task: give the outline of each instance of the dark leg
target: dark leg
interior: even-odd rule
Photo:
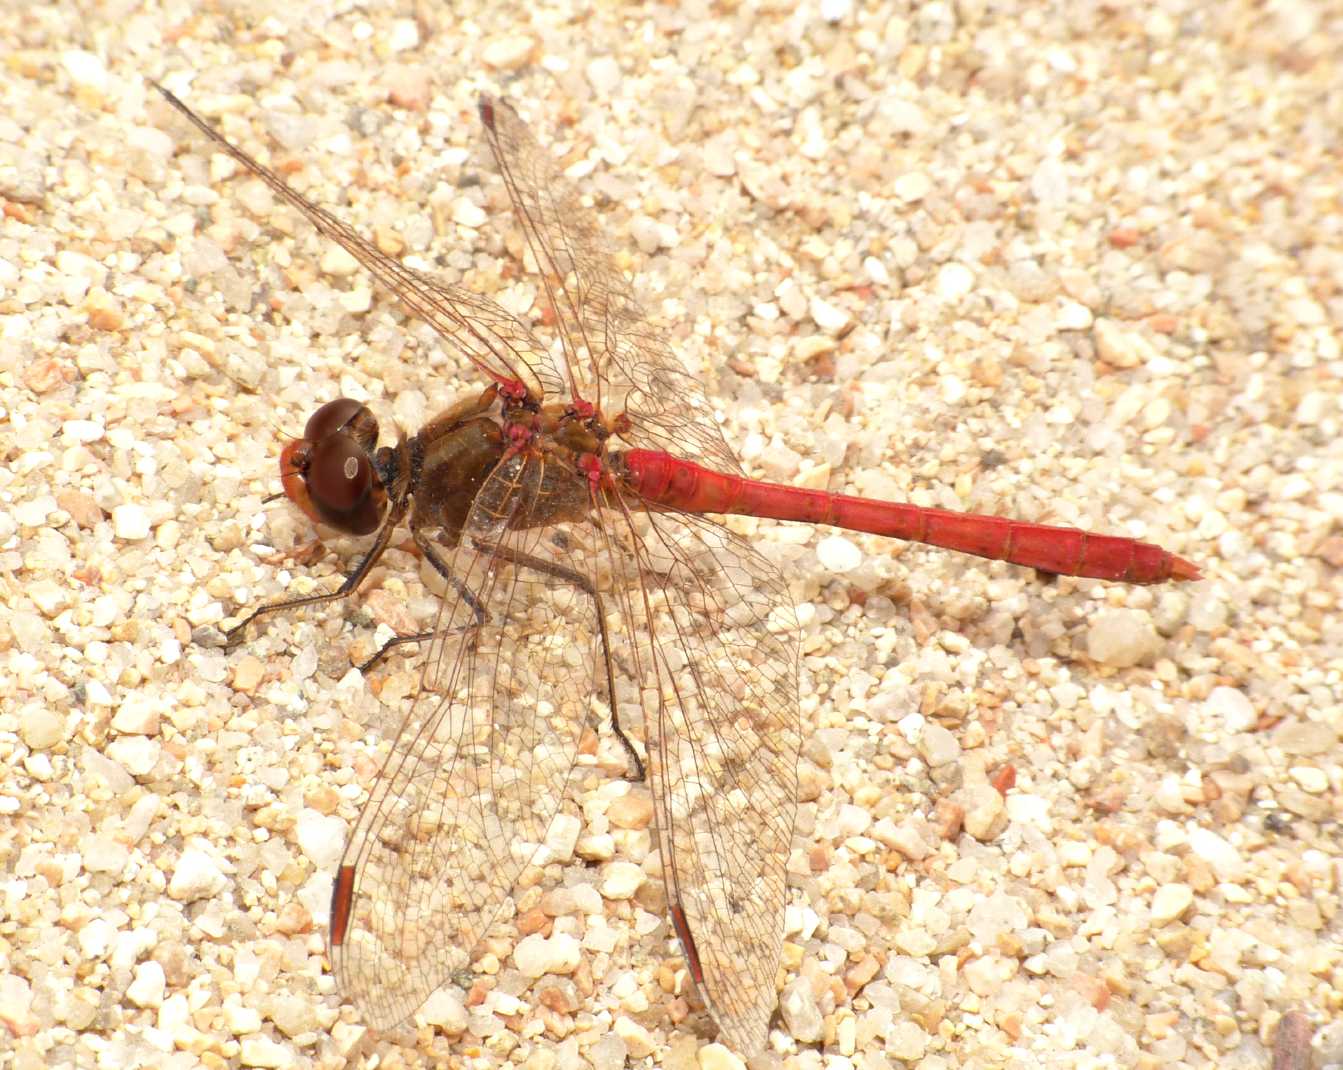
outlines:
[[[400,518],[399,514],[390,516],[379,531],[373,545],[336,591],[266,604],[253,611],[242,622],[223,632],[226,647],[233,648],[240,640],[247,627],[262,617],[274,613],[330,602],[348,597],[360,586],[387,548],[396,525]]]
[[[470,627],[480,627],[485,623],[486,615],[483,607],[473,592],[453,575],[432,544],[417,531],[412,532],[418,547],[432,566],[470,607],[476,618],[474,624],[451,630],[460,633]],[[398,636],[389,640],[370,658],[358,667],[361,674],[365,674],[384,659],[394,648],[408,644],[418,644],[431,640],[439,633],[430,631],[408,636]],[[445,637],[450,632],[443,632]]]
[[[479,552],[495,560],[508,562],[570,583],[590,596],[594,600],[613,731],[623,746],[636,772],[635,776],[627,775],[626,779],[643,782],[646,776],[644,763],[620,726],[615,698],[614,673],[602,598],[588,578],[577,572],[556,564],[504,546],[489,544],[473,539],[472,546]]]

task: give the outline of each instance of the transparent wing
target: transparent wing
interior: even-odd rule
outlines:
[[[802,737],[797,692],[797,624],[791,600],[779,571],[738,536],[706,517],[669,513],[607,513],[606,536],[626,595],[620,612],[628,623],[613,641],[618,656],[625,643],[637,691],[669,907],[684,918],[686,954],[724,1038],[745,1055],[760,1051],[776,1001],[786,897],[786,867],[797,807],[797,766]],[[638,720],[621,704],[622,723],[630,726]]]
[[[564,383],[550,354],[523,323],[489,298],[439,281],[406,266],[386,254],[324,208],[314,204],[269,169],[227,140],[209,123],[196,114],[168,90],[157,87],[167,100],[203,133],[309,220],[318,232],[342,246],[401,301],[410,312],[426,321],[448,343],[491,379],[500,383],[521,382],[538,400],[562,394]]]
[[[508,103],[486,97],[479,105],[486,136],[528,244],[539,266],[564,346],[571,392],[611,415],[624,410],[634,426],[620,437],[636,446],[661,450],[724,470],[741,471],[735,455],[722,436],[700,380],[689,374],[659,332],[653,328],[611,255],[593,212],[585,205],[576,187],[564,176],[553,156],[542,147]]]
[[[342,991],[377,1029],[402,1023],[456,971],[470,963],[472,951],[502,910],[523,868],[534,858],[567,791],[584,727],[597,727],[606,715],[592,667],[599,663],[595,602],[557,561],[568,553],[555,541],[561,529],[514,527],[555,513],[555,496],[573,485],[585,497],[586,485],[570,477],[561,488],[539,460],[520,456],[501,464],[480,489],[450,569],[472,598],[449,596],[442,605],[419,693],[349,838],[339,872],[350,874],[349,923],[331,946],[332,965]]]

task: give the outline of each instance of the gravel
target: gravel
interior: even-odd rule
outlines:
[[[802,803],[793,844],[779,1015],[757,1066],[1267,1066],[1283,1020],[1291,1049],[1343,1009],[1343,745],[1343,218],[1338,151],[1343,31],[1336,4],[1004,4],[536,5],[315,6],[241,2],[198,12],[63,2],[0,11],[0,496],[0,1066],[558,1066],[743,1068],[698,1009],[669,927],[647,799],[624,780],[620,747],[602,731],[563,814],[474,963],[429,1003],[421,1030],[370,1034],[325,967],[332,872],[418,671],[400,656],[365,679],[351,671],[386,635],[425,619],[432,581],[398,542],[351,605],[274,617],[227,651],[218,629],[258,602],[333,588],[358,551],[277,501],[277,452],[319,401],[347,395],[414,427],[480,379],[360,271],[175,118],[144,80],[156,77],[380,246],[546,325],[543,293],[479,146],[478,93],[504,92],[587,192],[670,344],[705,385],[748,471],[809,486],[1138,535],[1197,561],[1206,579],[1163,590],[1057,578],[872,537],[736,517],[729,523],[780,566],[801,620]],[[1318,1061],[1343,1061],[1343,1032],[1320,1031]]]

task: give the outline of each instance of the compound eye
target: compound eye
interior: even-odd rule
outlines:
[[[337,433],[311,444],[306,474],[307,492],[323,521],[349,534],[367,534],[379,527],[381,507],[374,492],[374,473],[368,457],[362,448],[346,435]]]
[[[322,405],[312,415],[307,422],[303,436],[308,442],[317,443],[350,426],[365,409],[364,405],[352,399],[340,398]]]

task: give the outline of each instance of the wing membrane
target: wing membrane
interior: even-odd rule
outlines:
[[[580,735],[601,712],[593,702],[596,624],[594,602],[553,566],[553,531],[514,528],[533,511],[545,511],[547,488],[539,461],[520,456],[500,465],[479,492],[450,569],[475,600],[448,598],[442,605],[419,691],[349,840],[341,865],[354,867],[351,922],[342,944],[332,947],[333,966],[343,992],[376,1028],[388,1028],[407,1019],[433,991],[469,962],[472,951],[501,912],[522,870],[532,860],[564,798],[577,758]]]
[[[572,391],[611,414],[624,409],[634,426],[623,438],[634,446],[661,450],[729,471],[740,471],[738,459],[723,438],[700,380],[688,373],[659,330],[651,326],[630,285],[612,258],[595,216],[549,152],[542,147],[509,104],[488,97],[480,104],[487,140],[509,194],[515,214],[540,269],[564,345]]]

